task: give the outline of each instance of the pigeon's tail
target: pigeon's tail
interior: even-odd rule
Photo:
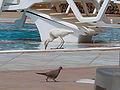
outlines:
[[[46,73],[45,73],[37,73],[35,74],[46,75]]]

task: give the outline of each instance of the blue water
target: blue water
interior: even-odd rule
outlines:
[[[22,28],[18,28],[14,26],[16,25],[13,23],[0,23],[0,50],[29,50],[34,49],[32,50],[38,49],[38,48],[40,45],[40,40],[41,42],[39,32],[36,26],[37,25],[31,24],[25,24]]]
[[[21,28],[15,27],[15,24],[13,23],[0,23],[0,50],[32,50],[43,49],[43,44],[40,43],[41,39],[40,41],[40,36],[37,28],[36,25],[32,24],[26,24]],[[120,28],[102,28],[108,32],[106,32],[101,34],[93,37],[93,40],[100,40],[109,42],[116,41],[114,42],[120,41]],[[65,44],[64,47],[67,48],[83,48],[87,46],[85,45],[94,45],[90,43],[88,44],[84,44],[84,43],[82,44]],[[105,43],[98,43],[95,45],[99,45],[99,44],[104,46],[105,45],[107,44]],[[53,47],[57,47],[58,44],[53,44],[52,48]]]
[[[98,40],[111,41],[120,41],[120,28],[101,28],[106,31],[107,31],[107,32],[99,34],[99,35],[93,37],[94,40]]]
[[[26,24],[21,28],[19,28],[15,27],[14,23],[0,23],[0,40],[35,40],[33,41],[37,40],[35,41],[40,41],[40,36],[37,28],[36,25],[32,24]]]

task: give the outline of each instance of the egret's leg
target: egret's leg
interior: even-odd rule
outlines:
[[[62,48],[65,42],[63,38],[61,36],[61,40],[62,42],[60,48]]]
[[[62,43],[62,41],[57,47],[58,50],[61,45]]]
[[[59,37],[61,41],[61,42],[57,47],[57,49],[60,49],[63,44],[64,40],[63,41],[62,37]]]

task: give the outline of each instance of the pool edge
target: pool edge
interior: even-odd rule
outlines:
[[[116,50],[120,50],[120,47],[104,47],[106,48],[103,47],[101,48],[87,48],[73,49],[58,49],[44,50],[12,50],[0,51],[0,54],[7,53],[41,53],[54,52],[71,52],[84,51],[103,51]]]

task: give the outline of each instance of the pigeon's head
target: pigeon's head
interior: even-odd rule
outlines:
[[[59,68],[60,70],[64,68],[60,66]]]

